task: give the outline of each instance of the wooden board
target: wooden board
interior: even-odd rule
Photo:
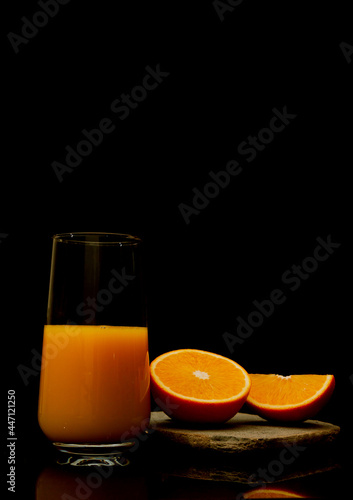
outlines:
[[[155,432],[161,437],[180,445],[199,450],[213,450],[228,453],[240,453],[246,451],[257,451],[263,449],[267,450],[282,447],[286,444],[296,443],[302,447],[331,442],[335,440],[340,432],[340,428],[332,424],[315,420],[308,420],[302,423],[294,425],[280,425],[271,423],[255,415],[240,413],[227,422],[221,425],[195,425],[173,421],[162,412],[152,412],[151,425]]]
[[[158,464],[167,475],[179,476],[197,479],[217,481],[249,482],[258,468],[275,462],[280,469],[283,459],[283,469],[275,481],[282,481],[314,474],[335,469],[337,465],[335,454],[336,442],[341,428],[332,424],[311,419],[297,425],[280,425],[271,423],[255,415],[239,413],[229,421],[221,425],[195,425],[174,421],[161,412],[152,412],[151,421],[154,454],[153,461]]]

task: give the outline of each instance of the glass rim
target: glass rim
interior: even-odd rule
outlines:
[[[76,244],[98,246],[108,245],[112,246],[116,245],[125,246],[137,245],[143,242],[141,239],[132,235],[123,233],[93,232],[70,232],[66,233],[59,233],[52,236],[52,238],[55,242],[71,244]]]

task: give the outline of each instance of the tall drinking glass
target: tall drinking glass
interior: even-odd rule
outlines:
[[[147,321],[142,279],[142,243],[140,239],[130,235],[107,233],[84,233],[80,232],[54,235],[48,306],[47,323],[44,328],[38,417],[41,429],[58,450],[65,453],[66,462],[75,465],[121,465],[126,463],[122,453],[136,444],[136,435],[148,432],[150,412],[150,388]]]

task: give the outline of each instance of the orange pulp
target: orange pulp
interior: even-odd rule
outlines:
[[[46,325],[44,329],[43,352],[38,415],[40,426],[47,437],[53,442],[68,443],[114,443],[123,441],[138,432],[136,428],[145,429],[149,422],[150,410],[150,391],[148,341],[147,328],[141,327],[82,325]]]

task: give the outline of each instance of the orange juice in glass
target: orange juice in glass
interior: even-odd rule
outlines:
[[[113,465],[127,463],[122,458],[122,452],[134,445],[134,439],[140,434],[148,432],[150,409],[150,396],[148,336],[141,267],[141,240],[132,236],[108,233],[67,233],[54,236],[47,323],[44,328],[38,418],[42,431],[60,451],[66,454],[66,462],[75,465]]]

